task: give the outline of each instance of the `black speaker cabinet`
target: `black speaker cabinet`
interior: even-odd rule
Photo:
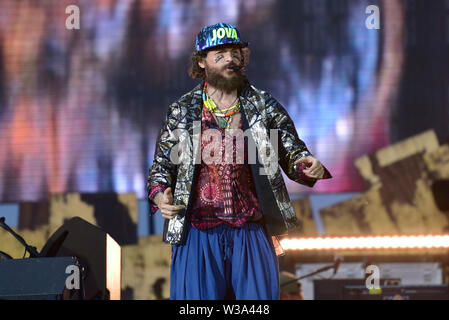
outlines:
[[[418,285],[414,286],[382,286],[378,290],[373,292],[363,286],[347,286],[344,288],[343,299],[346,300],[449,300],[449,289],[448,285]]]
[[[340,300],[344,299],[344,291],[345,287],[350,286],[362,286],[366,283],[364,279],[314,279],[314,300]],[[399,284],[401,279],[380,279],[380,285],[395,284]]]
[[[0,262],[0,300],[60,300],[79,299],[80,295],[79,290],[66,287],[66,281],[73,273],[68,266],[73,266],[77,267],[75,258],[71,257],[59,257],[57,258],[41,258],[19,259],[13,259],[5,260]]]
[[[48,257],[55,257],[74,256],[78,258],[80,263],[84,268],[84,298],[88,300],[104,299],[119,300],[121,292],[121,249],[117,242],[106,232],[78,217],[74,217],[64,223],[50,238],[41,251],[41,255]]]

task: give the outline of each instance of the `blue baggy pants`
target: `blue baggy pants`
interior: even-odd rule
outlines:
[[[214,228],[203,230],[197,229],[187,224],[186,244],[182,245],[172,245],[172,252],[170,288],[170,300],[221,300],[225,299],[250,300],[279,300],[279,271],[278,260],[272,242],[268,239],[263,227],[259,223],[247,222],[240,228],[235,228],[222,224]]]

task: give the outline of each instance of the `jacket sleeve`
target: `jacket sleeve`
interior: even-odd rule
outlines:
[[[178,142],[177,136],[173,132],[179,123],[180,113],[180,107],[175,103],[170,105],[163,125],[160,131],[157,141],[152,166],[150,167],[147,182],[147,193],[150,206],[150,214],[154,214],[158,209],[153,200],[158,192],[162,192],[167,188],[171,186],[173,190],[176,182],[177,165],[170,160],[170,153],[172,149]]]
[[[270,94],[266,94],[266,101],[265,103],[269,125],[269,129],[274,129],[278,130],[278,151],[279,163],[282,169],[290,179],[298,183],[311,187],[313,187],[317,181],[316,179],[307,177],[302,171],[305,168],[301,165],[297,166],[293,165],[296,161],[305,156],[313,156],[305,144],[298,136],[294,123],[283,106],[274,98]],[[325,178],[330,178],[331,176],[328,170],[325,168]]]

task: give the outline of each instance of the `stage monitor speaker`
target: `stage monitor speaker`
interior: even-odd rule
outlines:
[[[344,288],[347,286],[361,286],[365,284],[365,279],[313,279],[314,289],[314,300],[342,300],[344,297]],[[400,279],[380,279],[380,285],[393,284],[400,284]]]
[[[68,289],[65,282],[72,273],[69,269],[67,274],[67,266],[76,265],[76,259],[72,257],[59,257],[57,258],[40,258],[18,259],[10,259],[0,262],[0,300],[61,300],[80,299],[80,291],[77,289]]]
[[[75,256],[79,259],[80,263],[84,268],[84,298],[88,300],[104,299],[119,300],[121,292],[121,249],[117,242],[108,234],[100,228],[93,225],[78,217],[74,217],[64,223],[49,239],[41,251],[41,255],[47,257]]]
[[[344,289],[343,299],[346,300],[449,300],[449,285],[421,285],[419,286],[381,286],[379,290],[371,290],[371,291],[364,286],[346,286]]]

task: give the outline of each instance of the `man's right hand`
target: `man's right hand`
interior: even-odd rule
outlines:
[[[173,197],[171,188],[169,186],[164,192],[160,192],[155,196],[154,201],[161,211],[162,217],[166,219],[171,219],[175,217],[178,213],[181,210],[185,208],[185,206],[183,205],[173,205]]]

